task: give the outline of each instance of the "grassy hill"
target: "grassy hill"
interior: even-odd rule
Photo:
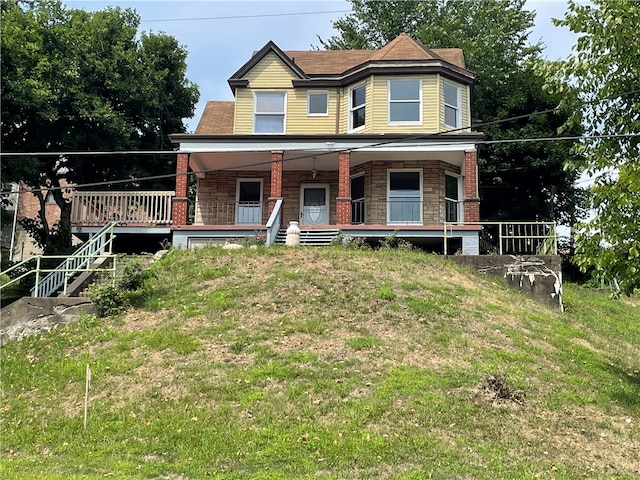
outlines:
[[[564,314],[542,306],[505,287],[499,280],[478,276],[435,256],[412,252],[390,251],[363,252],[335,248],[311,249],[264,248],[231,252],[214,249],[170,253],[150,268],[155,274],[133,298],[139,306],[113,318],[88,319],[45,336],[10,344],[1,350],[2,384],[0,463],[2,478],[78,479],[82,478],[233,479],[530,479],[640,479],[640,303],[637,298],[609,302],[606,293],[566,285]],[[82,429],[86,364],[92,368],[88,428]]]

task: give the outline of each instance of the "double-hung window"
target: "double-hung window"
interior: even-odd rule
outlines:
[[[254,104],[254,133],[259,134],[285,134],[285,110],[286,96],[285,92],[256,92]]]
[[[388,97],[389,101],[388,112],[388,120],[390,124],[420,124],[422,120],[421,111],[422,111],[421,104],[422,95],[421,80],[417,79],[393,79],[388,81]]]
[[[461,127],[460,110],[460,87],[449,83],[445,81],[444,86],[445,121],[445,124],[450,127],[457,128]]]
[[[350,103],[349,101],[350,115],[349,124],[350,130],[356,130],[364,127],[366,115],[365,114],[366,92],[365,83],[350,90]]]
[[[328,116],[328,92],[308,92],[308,116]]]

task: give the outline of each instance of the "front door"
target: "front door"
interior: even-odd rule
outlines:
[[[327,225],[329,217],[329,185],[310,184],[301,186],[301,208],[300,225]]]

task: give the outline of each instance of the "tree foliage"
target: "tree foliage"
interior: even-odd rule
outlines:
[[[640,287],[640,54],[637,37],[640,26],[640,4],[633,2],[594,0],[591,5],[581,5],[570,1],[566,18],[555,22],[579,35],[573,54],[564,61],[545,64],[551,92],[565,94],[567,107],[573,110],[564,128],[571,128],[576,124],[583,125],[589,135],[606,135],[611,137],[593,139],[577,146],[580,153],[568,167],[595,178],[592,188],[595,219],[580,225],[576,251],[578,263],[585,269],[592,268],[605,281],[618,282],[622,292],[629,294]],[[567,94],[566,83],[570,83],[576,87]]]
[[[339,34],[326,40],[320,39],[322,46],[331,49],[361,49],[380,48],[401,33],[407,33],[429,48],[463,48],[467,67],[476,74],[471,110],[474,117],[485,123],[556,107],[562,95],[542,91],[543,80],[530,65],[541,56],[542,45],[529,43],[528,36],[536,14],[525,9],[525,0],[449,0],[393,1],[351,0],[353,12],[333,23]],[[482,146],[479,150],[481,216],[488,220],[543,220],[572,221],[581,213],[582,193],[574,187],[577,174],[562,168],[565,161],[571,157],[571,142],[541,142],[537,143],[510,143]],[[483,127],[487,140],[550,137],[557,135],[557,127],[565,122],[566,114],[552,113]],[[580,133],[579,125],[573,128],[572,133]]]
[[[186,79],[186,51],[174,38],[162,33],[143,33],[138,37],[139,17],[133,10],[114,8],[93,12],[65,8],[59,0],[28,2],[9,0],[2,3],[1,58],[2,131],[1,144],[3,152],[55,152],[78,151],[153,150],[171,149],[168,134],[187,131],[182,118],[192,117],[199,95],[197,86]],[[45,203],[38,186],[47,185],[54,187],[54,197],[61,210],[60,232],[68,232],[70,224],[70,204],[61,187],[61,178],[76,183],[100,182],[173,172],[175,163],[173,156],[66,156],[8,157],[2,161],[3,182],[22,181],[33,189],[43,207]],[[44,243],[49,244],[52,226],[47,225],[42,207],[39,225]],[[140,183],[132,183],[128,188],[140,188]],[[146,187],[167,186],[157,184]]]

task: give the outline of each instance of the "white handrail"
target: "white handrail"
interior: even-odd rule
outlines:
[[[67,284],[70,277],[81,271],[85,271],[100,255],[112,253],[113,232],[116,222],[110,222],[87,242],[64,260],[60,265],[41,280],[40,277],[40,256],[37,260],[36,277],[36,284],[31,290],[31,297],[49,297],[64,285],[65,293]]]
[[[274,244],[279,229],[281,225],[281,211],[283,203],[283,199],[278,199],[275,204],[272,212],[267,222],[266,227],[266,247]]]

